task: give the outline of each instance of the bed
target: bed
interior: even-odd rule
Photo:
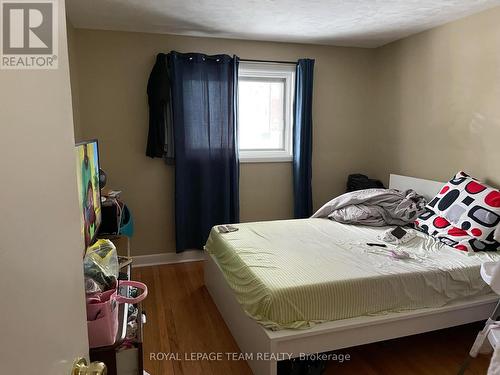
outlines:
[[[385,228],[373,228],[341,224],[323,219],[295,220],[240,224],[237,232],[221,234],[213,230],[206,246],[207,256],[205,271],[205,284],[242,352],[249,353],[248,362],[255,374],[276,374],[277,361],[306,354],[328,351],[462,324],[487,318],[498,298],[490,292],[479,275],[481,262],[500,259],[497,253],[484,253],[474,256],[462,255],[422,234],[410,242],[407,248],[412,260],[400,261],[390,258],[383,249],[367,246],[366,242],[377,242],[377,235]],[[429,198],[439,190],[442,183],[392,175],[390,187],[403,190],[412,187]]]

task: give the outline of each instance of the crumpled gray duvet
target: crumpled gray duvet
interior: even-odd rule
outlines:
[[[419,215],[425,211],[426,200],[414,191],[410,190],[403,192],[393,189],[367,189],[347,193],[333,199],[320,208],[312,217],[315,218],[328,218],[335,221],[348,224],[358,224],[370,226],[405,225],[413,222]]]

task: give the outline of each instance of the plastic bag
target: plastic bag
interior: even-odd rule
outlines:
[[[110,240],[104,239],[99,239],[98,241],[87,249],[84,259],[84,271],[86,290],[87,294],[105,291],[115,287],[119,272],[119,265],[117,253],[115,246]]]

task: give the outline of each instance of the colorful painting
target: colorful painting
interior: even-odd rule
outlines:
[[[78,192],[82,222],[82,233],[85,240],[85,246],[88,247],[95,238],[101,219],[101,211],[99,181],[99,166],[98,145],[96,140],[79,144],[76,147],[77,178]]]

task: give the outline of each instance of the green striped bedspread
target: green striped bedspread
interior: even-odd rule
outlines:
[[[319,322],[428,307],[439,307],[455,300],[491,293],[490,289],[481,279],[479,272],[481,262],[500,259],[500,255],[496,253],[480,253],[471,256],[441,244],[423,233],[418,233],[417,237],[404,246],[412,259],[400,260],[391,258],[384,249],[366,246],[366,242],[379,242],[376,236],[387,229],[340,224],[326,219],[304,219],[237,224],[239,231],[222,234],[214,227],[204,248],[216,261],[221,268],[227,282],[246,313],[269,329],[298,328],[307,328]]]

